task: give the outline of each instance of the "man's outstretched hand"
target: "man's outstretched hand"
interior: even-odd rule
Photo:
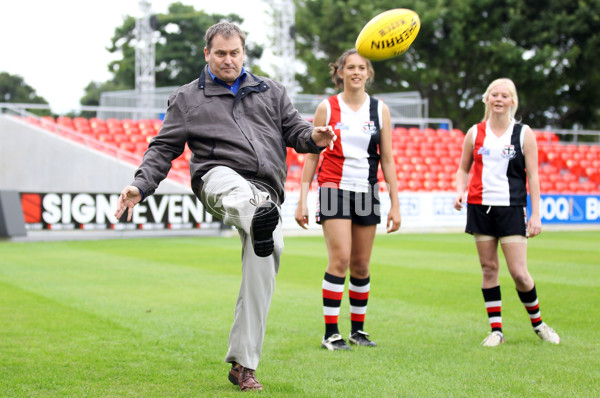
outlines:
[[[316,145],[320,147],[324,147],[329,146],[330,150],[333,150],[334,143],[337,139],[337,135],[334,132],[331,126],[319,126],[315,127],[312,134],[312,138]]]
[[[142,200],[142,196],[140,191],[137,187],[133,186],[128,186],[123,189],[118,199],[117,205],[117,209],[115,213],[115,217],[119,220],[127,208],[128,212],[127,217],[127,222],[131,221],[134,206]]]

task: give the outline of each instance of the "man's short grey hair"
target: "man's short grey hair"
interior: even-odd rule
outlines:
[[[236,25],[232,23],[228,22],[221,22],[211,26],[206,32],[205,36],[206,48],[210,52],[212,45],[213,38],[217,35],[220,35],[226,39],[229,39],[235,36],[237,36],[241,39],[242,47],[245,51],[245,42],[246,36],[244,32]]]

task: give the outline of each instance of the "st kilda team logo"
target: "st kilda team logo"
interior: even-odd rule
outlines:
[[[377,132],[377,130],[373,121],[365,121],[362,127],[362,132],[368,135],[375,135]]]
[[[503,158],[508,159],[510,160],[515,158],[516,154],[516,153],[514,145],[505,145],[503,149],[501,154]]]

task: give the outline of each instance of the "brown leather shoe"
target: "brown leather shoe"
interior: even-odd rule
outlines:
[[[262,390],[263,386],[259,383],[255,376],[255,370],[249,369],[236,363],[233,364],[228,376],[230,382],[240,387],[242,391]]]

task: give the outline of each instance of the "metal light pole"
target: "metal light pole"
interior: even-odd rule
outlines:
[[[153,95],[155,88],[155,43],[153,39],[153,29],[151,25],[151,3],[146,0],[140,0],[139,4],[142,16],[136,20],[136,36],[137,44],[135,50],[135,86],[137,97],[137,107],[142,109],[141,118],[145,110],[153,108]]]

